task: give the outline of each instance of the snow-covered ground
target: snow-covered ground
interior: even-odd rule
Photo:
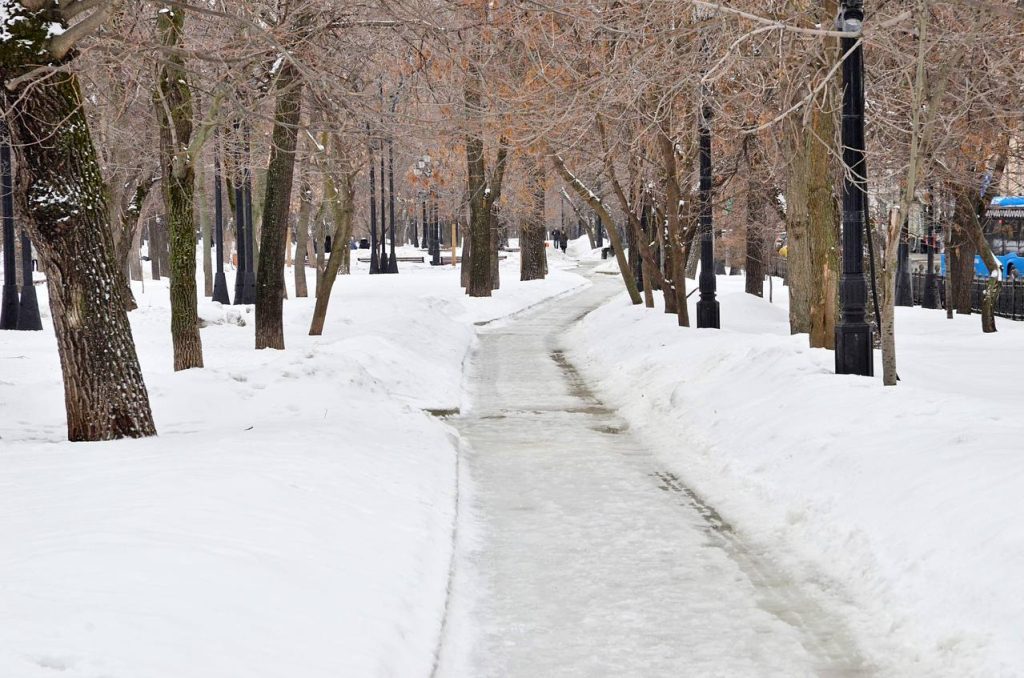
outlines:
[[[291,298],[285,303],[287,351],[253,351],[252,310],[201,302],[206,369],[172,372],[166,280],[134,289],[141,307],[130,315],[160,435],[156,439],[85,444],[65,443],[61,379],[43,291],[44,333],[0,332],[0,678],[96,678],[428,676],[433,668],[445,608],[456,496],[456,432],[424,411],[466,408],[463,365],[476,339],[474,324],[507,316],[587,283],[572,271],[573,258],[597,259],[582,240],[572,242],[568,256],[549,250],[552,272],[547,281],[519,284],[515,254],[503,264],[503,288],[491,299],[467,299],[458,287],[456,269],[403,264],[400,276],[366,276],[364,263],[337,283],[323,338],[306,336],[313,300]],[[981,335],[977,316],[946,321],[942,312],[897,309],[900,387],[883,388],[879,379],[834,376],[832,355],[788,334],[784,288],[776,280],[774,304],[742,294],[743,277],[719,277],[723,331],[680,329],[670,315],[629,305],[623,294],[585,318],[563,340],[604,403],[618,409],[636,442],[659,455],[658,466],[700,495],[774,571],[785,573],[815,606],[839,614],[875,676],[1014,676],[1024,674],[1024,529],[1018,526],[1024,474],[1020,432],[1023,325],[1000,319],[998,335]]]
[[[1024,324],[999,319],[997,335],[982,335],[977,315],[947,321],[943,312],[897,308],[897,340],[900,386],[886,389],[879,379],[834,376],[833,353],[808,349],[805,336],[789,336],[785,290],[776,280],[774,305],[742,293],[743,277],[718,277],[723,330],[678,329],[674,316],[630,306],[624,295],[588,316],[571,334],[572,354],[604,398],[689,486],[694,488],[749,540],[767,545],[790,572],[803,573],[832,604],[847,608],[854,631],[881,655],[871,658],[884,676],[1024,676],[1024,531],[1020,519],[1024,499],[1024,439],[1020,422],[1024,407]],[[885,647],[904,663],[887,663]]]
[[[44,288],[40,288],[46,331],[0,333],[0,677],[160,678],[428,676],[435,660],[450,564],[456,470],[453,432],[423,411],[460,407],[463,360],[474,341],[474,324],[505,316],[586,283],[558,252],[547,280],[519,284],[516,255],[503,264],[502,289],[491,299],[467,299],[459,288],[456,269],[403,264],[398,276],[366,276],[364,264],[336,284],[323,337],[306,336],[314,299],[289,299],[285,305],[286,351],[253,351],[252,309],[201,302],[205,369],[173,373],[166,280],[134,288],[140,307],[130,317],[160,436],[150,440],[81,444],[66,443],[62,385]]]

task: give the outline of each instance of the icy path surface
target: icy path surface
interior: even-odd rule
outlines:
[[[468,371],[468,407],[452,421],[468,443],[463,451],[464,495],[448,621],[437,675],[449,678],[538,677],[819,676],[875,676],[838,617],[824,610],[772,566],[770,559],[747,546],[721,518],[634,440],[625,422],[597,399],[562,351],[559,338],[570,325],[622,288],[617,278],[596,275],[592,289],[547,304],[514,321],[481,330],[480,344]]]

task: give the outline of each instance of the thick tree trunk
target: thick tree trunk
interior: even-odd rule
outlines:
[[[520,225],[519,236],[521,271],[521,281],[544,279],[546,272],[545,222],[545,179],[542,164],[532,154],[528,159],[528,168],[529,178],[532,184],[532,202],[530,214],[527,220]]]
[[[298,129],[301,108],[302,82],[294,63],[289,60],[282,65],[277,82],[277,104],[262,216],[261,241],[257,271],[255,323],[255,348],[260,349],[267,348],[284,349],[283,319],[284,279],[284,248],[292,190]],[[334,240],[332,251],[347,247],[347,241]]]
[[[472,297],[491,297],[492,288],[490,252],[492,243],[490,205],[485,194],[487,190],[483,155],[484,151],[483,140],[476,136],[468,135],[466,142],[470,212],[469,235],[470,244],[469,273],[469,283],[466,288],[467,294]]]
[[[182,56],[172,53],[163,61],[158,74],[154,105],[160,132],[160,150],[163,175],[162,188],[170,238],[169,273],[170,280],[171,326],[174,370],[204,367],[197,308],[196,267],[196,237],[194,219],[194,200],[195,174],[189,152],[193,131],[193,114],[192,97]],[[183,32],[185,12],[166,8],[157,16],[157,31],[164,46],[173,47],[179,43]]]
[[[767,261],[770,233],[768,222],[769,216],[769,205],[773,198],[766,160],[761,140],[757,135],[751,135],[744,140],[744,152],[747,168],[747,218],[745,238],[745,253],[746,265],[745,292],[754,296],[764,298],[764,281],[767,271]]]
[[[975,276],[974,261],[976,253],[973,243],[967,238],[959,225],[954,225],[952,229],[951,238],[947,245],[947,268],[946,272],[949,277],[952,291],[951,298],[951,304],[957,313],[967,315],[972,314],[971,289]]]
[[[790,174],[786,192],[787,252],[787,281],[790,299],[789,316],[791,333],[809,333],[811,328],[810,313],[810,276],[811,254],[809,239],[809,221],[808,206],[810,186],[808,148],[808,138],[810,133],[809,129],[794,132],[792,141],[793,159],[790,164]],[[818,143],[816,139],[810,138],[814,143]]]
[[[834,155],[826,143],[835,137],[835,107],[829,106],[823,109],[816,106],[812,113],[811,132],[807,136],[807,211],[809,218],[807,230],[809,257],[808,281],[809,287],[809,343],[811,348],[835,349],[835,327],[838,310],[839,276],[839,214],[833,184],[832,160]],[[828,102],[834,100],[833,89],[829,88]]]
[[[155,428],[123,298],[122,265],[116,258],[111,233],[107,197],[76,78],[72,74],[56,72],[4,93],[3,98],[16,155],[17,189],[14,196],[47,275],[51,310],[65,389],[68,436],[71,441],[99,440],[156,435]],[[7,41],[0,49],[0,78],[5,84],[40,63],[41,46],[30,41],[48,35],[53,17],[43,10],[7,29],[27,33],[25,40]]]

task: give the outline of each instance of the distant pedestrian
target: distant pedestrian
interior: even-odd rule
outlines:
[[[559,242],[561,250],[565,253],[567,249],[568,241],[568,237],[567,232],[563,231],[559,233]]]
[[[561,233],[557,228],[551,232],[551,236],[552,242],[553,247],[557,248],[559,245]]]

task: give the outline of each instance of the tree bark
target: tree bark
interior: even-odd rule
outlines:
[[[958,314],[968,315],[972,313],[971,290],[975,274],[974,262],[976,251],[973,241],[967,237],[963,224],[966,218],[965,211],[971,208],[960,196],[958,192],[954,209],[954,223],[951,229],[950,238],[946,245],[946,274],[949,278],[952,293],[949,302]]]
[[[679,326],[689,326],[688,309],[686,295],[685,259],[682,253],[682,230],[680,224],[680,211],[681,193],[677,176],[676,145],[663,130],[658,132],[658,140],[662,158],[662,166],[665,176],[666,203],[665,207],[668,245],[667,253],[671,255],[670,262],[666,264],[666,269],[671,272],[671,284],[674,295],[672,299]],[[670,293],[666,290],[666,313],[669,309]],[[614,230],[614,223],[609,230]]]
[[[309,222],[312,209],[312,189],[305,177],[300,179],[300,207],[297,224],[296,237],[296,248],[294,262],[294,276],[296,297],[308,297],[306,273],[307,243],[309,239]]]
[[[531,209],[528,219],[520,225],[519,236],[521,271],[521,281],[544,279],[546,271],[545,222],[545,181],[543,165],[535,156],[531,155],[527,159],[529,179],[532,185],[532,200]]]
[[[198,211],[200,223],[200,229],[202,236],[202,252],[204,287],[204,297],[213,297],[214,274],[213,259],[212,226],[206,192],[206,175],[201,162],[198,169],[196,180],[196,192],[198,199]]]
[[[182,55],[171,52],[160,66],[154,103],[160,134],[160,147],[163,176],[162,186],[170,239],[169,267],[172,335],[174,370],[180,370],[204,367],[197,308],[196,267],[196,239],[194,219],[194,197],[195,179],[193,163],[189,152],[193,131],[193,113],[192,98]],[[179,43],[183,34],[185,12],[165,5],[157,16],[157,30],[162,45],[173,47]]]
[[[257,349],[269,348],[284,349],[283,319],[284,279],[284,248],[292,190],[298,129],[300,118],[302,94],[302,81],[293,62],[287,59],[282,66],[277,82],[277,101],[271,153],[267,171],[262,214],[261,243],[256,285],[255,334],[255,345]],[[332,251],[347,246],[347,241],[333,241]]]
[[[832,158],[836,156],[827,145],[835,136],[834,88],[828,86],[825,105],[813,107],[810,132],[807,136],[807,212],[809,219],[807,226],[807,241],[809,254],[808,285],[809,347],[835,350],[835,327],[838,310],[839,278],[839,213],[833,185]]]
[[[51,310],[64,383],[68,438],[73,441],[99,440],[156,435],[155,428],[123,298],[122,267],[115,257],[107,204],[108,196],[91,137],[78,82],[73,74],[56,72],[29,84],[4,91],[3,98],[17,160],[15,198],[47,276]],[[16,37],[0,46],[0,80],[7,83],[38,65],[46,48],[41,44],[57,17],[53,8],[30,14],[8,28]]]
[[[792,139],[792,159],[786,193],[787,251],[787,281],[790,299],[789,316],[791,334],[809,333],[811,328],[810,313],[810,248],[808,240],[810,217],[808,213],[809,183],[808,130],[795,130]],[[817,143],[811,136],[810,142]]]
[[[769,250],[768,205],[771,198],[769,184],[766,179],[766,164],[762,147],[758,136],[752,135],[744,139],[744,154],[747,166],[747,218],[745,238],[746,277],[745,282],[745,292],[762,299],[764,295],[764,281],[767,269],[765,260]]]
[[[356,173],[346,173],[337,184],[331,179],[325,181],[327,194],[324,199],[330,201],[335,222],[334,242],[347,243],[351,233],[351,225],[354,206],[354,181]],[[347,247],[342,248],[334,246],[317,290],[315,306],[309,333],[310,337],[322,335],[331,294]]]

